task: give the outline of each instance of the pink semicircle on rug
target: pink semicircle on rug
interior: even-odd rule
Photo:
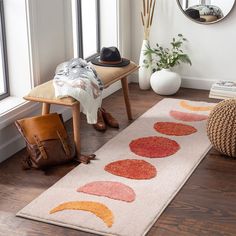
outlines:
[[[112,199],[117,200],[128,202],[132,202],[134,201],[136,196],[134,190],[128,186],[124,184],[119,182],[107,181],[96,181],[87,184],[77,189],[77,192],[82,192],[88,194],[99,196],[107,197]]]
[[[203,115],[192,113],[181,112],[179,111],[171,110],[170,112],[170,116],[176,119],[181,121],[194,122],[199,121],[203,121],[208,119],[208,116],[207,115]]]

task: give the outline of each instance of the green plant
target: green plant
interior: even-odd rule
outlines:
[[[183,43],[188,40],[182,36],[184,35],[178,33],[178,38],[173,38],[173,39],[171,43],[172,47],[171,49],[167,48],[164,48],[158,44],[157,43],[155,48],[150,48],[152,47],[148,46],[145,52],[145,55],[150,55],[151,60],[149,61],[145,60],[144,63],[147,68],[151,65],[153,72],[163,69],[168,69],[173,67],[182,63],[186,63],[190,65],[192,65],[191,61],[188,55],[183,52],[182,48],[183,44]]]

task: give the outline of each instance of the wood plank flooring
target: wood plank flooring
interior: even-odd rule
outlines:
[[[207,235],[211,236],[226,235],[236,235],[236,160],[231,159],[221,155],[216,150],[211,150],[206,157],[201,163],[185,185],[164,212],[149,232],[147,236],[165,236],[186,235],[190,236],[197,235]],[[26,155],[26,151],[22,150],[11,158],[0,164],[0,236],[49,236],[53,235],[58,236],[92,236],[92,234],[43,223],[15,217],[15,213],[26,205],[52,185],[72,169],[76,164],[71,164],[51,169],[45,172],[32,170],[28,171],[21,170],[20,163],[21,159]],[[104,100],[104,107],[112,113],[120,122],[120,129],[118,130],[109,128],[105,133],[100,133],[94,130],[91,125],[86,124],[85,116],[82,117],[81,133],[83,153],[91,153],[95,151],[126,127],[131,123],[127,120],[123,98],[121,90]],[[140,91],[135,83],[130,85],[130,96],[134,118],[138,117],[163,98],[150,91]],[[173,98],[208,101],[216,101],[208,98],[208,92],[206,91],[187,89],[181,89]],[[70,120],[67,124],[68,131],[72,131],[72,124]]]

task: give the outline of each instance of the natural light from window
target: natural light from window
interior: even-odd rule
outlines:
[[[3,71],[3,54],[1,49],[0,56],[0,95],[5,94],[6,92],[5,83],[4,79],[5,80],[4,74]],[[2,46],[2,42],[0,42],[1,44]]]
[[[84,58],[87,58],[97,53],[97,15],[96,0],[83,0],[81,1],[82,19],[83,39],[83,50]]]
[[[1,0],[0,3],[0,100],[4,99],[8,94],[6,77],[5,64],[6,63],[5,60],[6,60],[5,53],[4,53],[6,48],[4,48],[5,46],[5,34],[4,30],[3,5],[3,1]]]

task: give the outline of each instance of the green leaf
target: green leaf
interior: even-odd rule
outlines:
[[[184,42],[188,40],[182,36],[184,35],[178,33],[178,38],[179,39],[173,38],[172,42],[170,42],[171,48],[164,48],[157,43],[156,42],[156,47],[152,48],[150,45],[146,46],[146,51],[145,49],[144,55],[149,56],[151,60],[145,60],[144,64],[145,64],[146,67],[151,67],[154,72],[154,70],[159,70],[163,68],[168,68],[173,67],[182,63],[186,63],[192,65],[192,63],[190,59],[187,54],[186,55],[182,49]]]

